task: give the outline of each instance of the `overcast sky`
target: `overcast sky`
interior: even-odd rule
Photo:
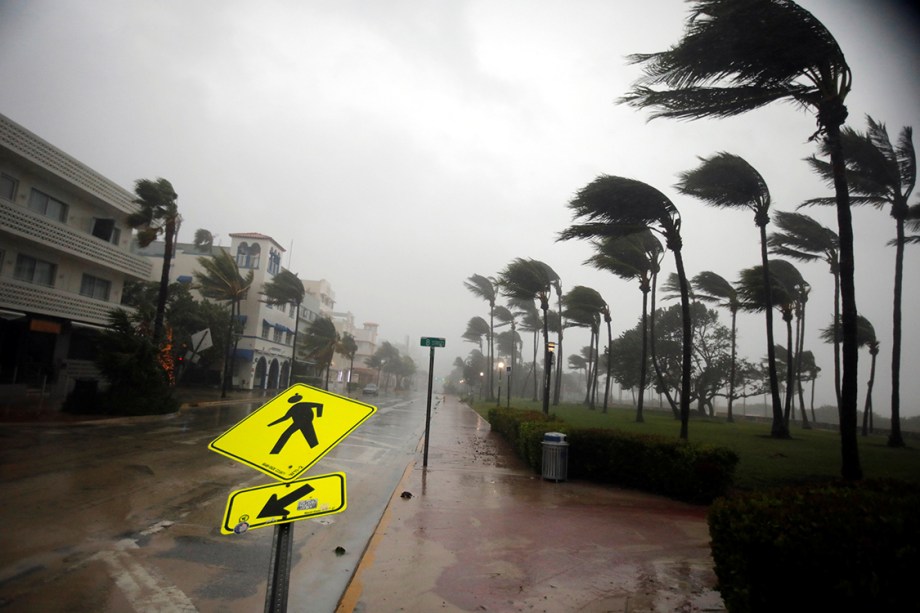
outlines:
[[[615,103],[640,73],[624,59],[628,53],[661,51],[680,40],[688,5],[680,0],[476,1],[244,1],[0,0],[0,112],[130,190],[137,178],[167,177],[175,187],[184,221],[179,239],[190,242],[196,229],[208,228],[225,246],[234,232],[262,232],[289,249],[282,263],[304,279],[326,278],[335,288],[338,309],[380,324],[381,340],[409,344],[419,365],[427,365],[427,350],[418,349],[419,336],[445,336],[448,347],[437,350],[439,376],[474,347],[460,338],[471,316],[488,316],[488,307],[463,288],[472,273],[493,276],[515,257],[536,258],[555,268],[566,290],[577,284],[593,287],[613,306],[615,336],[636,323],[642,304],[638,286],[584,266],[591,247],[579,242],[555,243],[555,237],[571,220],[566,204],[577,190],[603,172],[642,180],[669,194],[683,215],[684,257],[689,276],[708,269],[734,281],[739,270],[759,263],[758,235],[751,213],[710,209],[672,189],[678,173],[697,166],[697,158],[723,150],[742,156],[766,177],[776,210],[792,210],[805,199],[831,194],[801,160],[814,152],[815,117],[789,104],[776,105],[726,121],[647,121],[647,114]],[[802,0],[837,38],[854,73],[848,124],[863,131],[866,113],[887,124],[893,142],[903,125],[920,126],[920,31],[916,14],[893,0]],[[893,248],[885,247],[895,230],[887,210],[855,209],[858,308],[874,325],[881,342],[874,404],[879,414],[889,414]],[[919,247],[909,247],[906,254],[902,372],[902,413],[920,414]],[[817,339],[817,329],[831,323],[832,279],[824,263],[798,266],[811,286],[807,348],[814,351],[823,370],[817,389],[818,404],[832,401],[832,348]],[[765,354],[763,315],[740,315],[739,355],[756,361]],[[588,343],[587,332],[569,331],[564,356]],[[833,209],[807,211],[836,231]],[[861,353],[860,408],[870,358]],[[664,272],[674,271],[670,255]]]

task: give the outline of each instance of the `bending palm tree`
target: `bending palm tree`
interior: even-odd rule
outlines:
[[[870,375],[867,384],[867,393],[865,402],[862,429],[862,435],[866,436],[873,431],[872,415],[873,411],[872,395],[874,384],[877,356],[879,352],[879,343],[873,325],[863,315],[858,316],[859,345],[868,347],[871,358]],[[835,318],[833,323],[821,330],[821,339],[828,343],[839,341],[839,319]],[[834,322],[838,322],[836,326]]]
[[[487,344],[491,337],[491,329],[489,323],[485,321],[482,317],[474,316],[468,321],[466,330],[462,336],[463,340],[478,344],[480,352],[483,350],[483,337],[487,338]]]
[[[292,380],[295,371],[296,363],[296,352],[300,314],[300,309],[306,293],[303,284],[296,274],[284,269],[279,272],[268,282],[263,287],[263,294],[267,304],[278,306],[289,304],[295,304],[295,321],[292,347],[290,376]]]
[[[729,309],[731,316],[731,354],[728,401],[727,406],[727,422],[733,422],[733,402],[735,395],[737,348],[737,328],[736,323],[737,313],[741,305],[737,288],[715,272],[705,271],[692,278],[692,285],[695,289],[695,295],[697,299],[703,302],[713,303]]]
[[[738,156],[722,152],[707,158],[701,158],[702,162],[696,169],[682,173],[677,188],[683,193],[700,199],[712,206],[726,208],[745,208],[752,211],[760,233],[761,269],[765,303],[770,303],[770,277],[767,250],[766,226],[769,222],[769,211],[771,200],[769,190],[762,176],[748,163]],[[788,429],[784,424],[783,414],[778,390],[772,308],[765,310],[768,364],[773,406],[773,419],[771,436],[784,439],[790,435]]]
[[[840,316],[839,281],[839,241],[836,233],[822,225],[810,217],[799,213],[777,212],[774,217],[775,224],[782,231],[769,235],[768,242],[771,252],[803,262],[812,262],[822,259],[827,263],[834,278],[834,318],[838,321]],[[840,338],[834,338],[834,371],[836,396],[839,407],[840,401]]]
[[[651,288],[651,280],[659,269],[664,250],[660,242],[647,228],[636,233],[620,237],[609,237],[594,242],[596,253],[585,262],[599,269],[609,271],[622,279],[639,281],[639,287],[642,294],[642,359],[640,367],[639,393],[637,403],[636,422],[643,422],[644,391],[647,386],[647,372],[649,340],[648,319],[648,295]]]
[[[304,343],[307,351],[308,358],[316,360],[321,369],[325,371],[324,389],[328,391],[329,373],[334,354],[339,341],[339,337],[332,320],[326,317],[321,317],[312,321],[308,329]]]
[[[234,329],[240,322],[240,304],[253,283],[253,271],[249,270],[245,278],[241,275],[235,259],[229,252],[220,249],[215,257],[199,257],[198,262],[203,271],[193,272],[197,287],[203,297],[215,300],[229,302],[228,331],[222,382],[221,398],[225,398],[232,373],[238,335],[234,333]]]
[[[592,353],[589,359],[589,368],[593,368],[586,398],[586,402],[592,410],[595,408],[596,390],[598,371],[598,349],[601,317],[607,305],[599,293],[592,288],[581,286],[575,286],[564,296],[562,301],[564,308],[563,315],[570,322],[569,326],[585,327],[590,329]]]
[[[862,477],[856,434],[857,374],[858,359],[853,234],[849,195],[840,131],[847,116],[845,101],[851,86],[851,73],[839,45],[823,24],[807,11],[790,0],[692,0],[693,6],[683,39],[665,52],[632,55],[631,60],[644,65],[645,75],[621,101],[634,106],[654,109],[653,117],[688,119],[730,117],[761,107],[775,101],[792,101],[815,112],[819,128],[814,137],[823,136],[833,171],[840,247],[843,356],[841,391],[841,438],[842,476],[853,481]],[[663,85],[665,89],[655,90],[654,85]]]
[[[142,247],[146,247],[162,234],[164,238],[164,251],[159,290],[154,320],[153,337],[155,343],[159,343],[162,335],[169,283],[169,274],[175,241],[181,221],[176,201],[177,196],[170,182],[159,177],[156,181],[146,179],[136,180],[135,185],[135,193],[137,197],[133,202],[140,206],[140,210],[127,218],[127,224],[132,228],[139,228],[137,236],[138,244]]]
[[[336,350],[349,360],[349,373],[346,382],[346,393],[351,392],[354,359],[358,350],[358,345],[353,335],[347,332],[342,334],[342,337]]]
[[[506,297],[515,300],[530,301],[539,300],[542,316],[544,348],[544,368],[543,413],[548,415],[549,409],[551,362],[548,337],[548,320],[549,300],[553,285],[560,277],[547,265],[541,261],[530,259],[516,258],[501,272],[499,284],[502,292]]]
[[[663,236],[667,248],[673,253],[681,291],[682,329],[682,366],[680,412],[681,425],[680,438],[686,440],[688,436],[692,342],[689,288],[682,257],[681,220],[679,212],[672,202],[660,191],[642,182],[627,178],[605,175],[601,175],[578,192],[568,205],[573,212],[573,219],[582,223],[575,223],[559,234],[559,241],[576,238],[600,240],[624,236],[649,229]]]
[[[472,293],[476,296],[488,302],[490,310],[488,345],[489,375],[489,399],[493,399],[493,394],[494,346],[494,314],[497,292],[492,280],[481,275],[474,274],[464,281],[464,286]]]
[[[847,127],[842,131],[841,138],[846,156],[846,169],[853,195],[853,204],[871,204],[880,209],[889,206],[896,225],[896,238],[894,244],[896,248],[893,308],[891,419],[891,429],[887,445],[894,447],[905,446],[900,426],[900,376],[902,324],[903,262],[905,239],[905,226],[910,216],[908,201],[916,182],[916,158],[912,140],[912,130],[909,126],[902,129],[896,147],[891,144],[884,124],[867,117],[868,130],[863,134]],[[835,168],[813,156],[807,160],[824,179],[834,180]],[[804,205],[815,204],[826,204],[829,199],[819,198],[807,201]],[[826,144],[824,152],[828,152]]]

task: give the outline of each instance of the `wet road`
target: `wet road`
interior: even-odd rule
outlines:
[[[0,510],[0,609],[15,611],[256,611],[263,610],[273,529],[269,527],[227,537],[218,531],[228,495],[235,490],[271,482],[270,477],[206,449],[208,443],[260,405],[200,407],[169,418],[61,426],[0,426],[0,481],[4,497]],[[425,400],[379,400],[379,411],[303,476],[341,471],[347,474],[348,509],[343,513],[294,523],[294,547],[288,610],[333,612],[390,497],[415,454],[424,429]]]

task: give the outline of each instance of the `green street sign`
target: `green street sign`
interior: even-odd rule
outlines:
[[[422,337],[421,340],[420,346],[433,347],[446,347],[446,341],[444,338],[426,337]]]

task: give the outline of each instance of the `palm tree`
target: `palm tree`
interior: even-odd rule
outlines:
[[[699,301],[715,304],[728,309],[731,315],[731,356],[729,382],[729,392],[727,406],[727,421],[733,422],[733,402],[735,394],[737,351],[737,327],[736,323],[737,313],[741,305],[738,290],[735,286],[719,275],[711,271],[703,271],[692,278],[692,286],[695,290],[695,296]]]
[[[327,317],[320,317],[310,322],[304,342],[308,358],[316,361],[321,370],[325,370],[324,389],[328,391],[329,373],[334,354],[339,342],[339,336],[331,319]]]
[[[487,342],[487,346],[491,346],[491,326],[482,317],[474,316],[468,321],[466,329],[462,336],[463,340],[477,344],[481,352],[483,349],[483,337],[485,337]]]
[[[293,304],[295,308],[295,319],[291,359],[291,378],[294,374],[296,365],[296,353],[299,323],[300,319],[300,309],[304,299],[306,291],[302,282],[294,272],[284,269],[272,277],[270,281],[264,284],[262,293],[265,297],[264,302],[271,305],[278,306]]]
[[[742,308],[752,311],[760,311],[778,308],[787,327],[787,343],[788,353],[786,375],[786,398],[784,411],[780,415],[788,435],[788,422],[794,388],[794,361],[795,347],[792,324],[796,311],[800,288],[805,282],[798,270],[791,264],[783,260],[770,260],[770,289],[768,294],[762,283],[763,273],[761,265],[741,270],[739,285],[739,294],[742,299]],[[778,397],[778,389],[772,390]],[[769,385],[774,385],[772,379]]]
[[[488,343],[489,377],[489,399],[493,399],[493,386],[494,380],[493,376],[494,350],[494,314],[497,292],[494,284],[491,279],[478,274],[473,274],[464,281],[465,287],[475,296],[484,300],[489,304],[490,312]]]
[[[521,389],[523,393],[526,382],[526,378],[533,374],[533,401],[538,401],[538,391],[536,373],[538,346],[538,338],[540,333],[543,329],[543,319],[533,300],[512,300],[510,301],[519,311],[521,318],[521,331],[532,333],[533,343],[533,358],[531,364],[531,371],[521,382]]]
[[[682,193],[695,197],[712,206],[723,208],[748,209],[754,213],[754,219],[760,233],[761,268],[765,302],[770,303],[770,277],[767,250],[766,226],[769,222],[770,193],[765,181],[758,171],[742,158],[732,154],[722,152],[707,158],[701,158],[701,164],[695,169],[681,173],[677,189]],[[767,354],[773,406],[773,419],[771,435],[777,438],[787,438],[789,433],[784,423],[777,381],[772,309],[765,309]]]
[[[853,232],[847,177],[840,134],[847,115],[845,100],[851,88],[851,73],[841,49],[827,28],[810,13],[790,0],[692,0],[693,5],[684,36],[680,42],[663,52],[632,55],[630,61],[644,65],[644,76],[621,101],[640,108],[653,108],[653,117],[688,119],[729,117],[759,108],[775,101],[792,101],[816,113],[819,129],[812,138],[823,137],[833,171],[840,245],[843,357],[841,389],[841,436],[842,476],[851,481],[862,477],[856,435],[857,373],[858,359]],[[663,85],[665,89],[655,90],[654,85]]]
[[[573,212],[573,221],[579,221],[560,233],[558,240],[566,240],[575,238],[601,240],[612,237],[621,237],[648,229],[663,236],[667,248],[673,253],[681,291],[682,327],[683,347],[680,410],[681,425],[680,438],[686,440],[688,436],[692,342],[689,289],[682,256],[681,219],[679,211],[665,195],[651,186],[633,179],[607,175],[601,175],[580,190],[568,205]]]
[[[350,392],[352,380],[354,359],[358,350],[358,345],[353,335],[345,331],[342,336],[338,346],[336,350],[349,360],[349,374],[346,383],[346,392]]]
[[[771,253],[791,258],[803,262],[811,262],[823,259],[827,263],[834,278],[834,316],[835,320],[840,318],[839,241],[836,233],[804,214],[779,211],[774,216],[774,222],[781,231],[771,234],[768,238],[768,243]],[[839,407],[840,399],[840,338],[834,338],[834,371],[836,396]]]
[[[512,389],[512,379],[516,371],[516,363],[519,350],[522,350],[522,341],[517,331],[517,323],[518,317],[522,316],[523,312],[517,310],[513,310],[513,304],[509,304],[509,307],[497,305],[494,312],[495,318],[500,322],[496,327],[510,325],[509,336],[509,345],[510,360],[508,374],[507,389],[510,397]]]
[[[871,359],[870,374],[867,386],[867,393],[864,410],[862,429],[862,435],[867,436],[872,430],[872,393],[874,385],[876,361],[879,350],[879,342],[875,333],[874,326],[861,314],[858,318],[859,346],[869,348]],[[831,343],[839,340],[840,333],[839,318],[835,318],[827,327],[822,329],[820,335],[825,342]]]
[[[198,262],[203,271],[196,270],[193,274],[197,288],[203,297],[219,301],[229,302],[228,331],[222,382],[221,398],[225,398],[233,369],[233,363],[238,335],[234,335],[234,329],[240,322],[240,305],[253,283],[253,271],[249,270],[245,278],[241,275],[235,259],[228,251],[220,249],[214,257],[199,257]]]
[[[639,281],[639,288],[642,294],[642,357],[636,418],[637,422],[644,422],[643,412],[644,392],[647,385],[647,357],[649,342],[648,317],[648,298],[652,279],[659,269],[664,253],[664,249],[659,241],[650,230],[646,229],[621,237],[611,237],[594,241],[595,253],[585,263],[593,266],[598,269],[609,271],[622,279]]]
[[[593,367],[586,402],[592,410],[595,409],[596,388],[598,371],[598,349],[601,318],[608,305],[595,289],[584,286],[575,286],[563,297],[562,302],[564,308],[563,315],[569,322],[570,326],[589,328],[591,337],[591,345],[593,352],[589,360],[589,367]]]
[[[916,184],[916,157],[912,141],[912,127],[903,127],[896,146],[892,145],[884,124],[867,115],[867,130],[863,134],[851,128],[843,128],[841,135],[842,147],[846,155],[846,176],[852,192],[853,205],[870,204],[879,209],[887,208],[895,221],[896,233],[894,244],[896,248],[893,307],[891,425],[888,445],[894,447],[905,446],[900,426],[900,379],[902,326],[903,265],[905,238],[905,226],[910,216],[909,198]],[[813,156],[807,160],[818,174],[829,181],[835,180],[835,168]],[[828,204],[829,198],[815,198],[802,205]],[[829,150],[826,143],[822,152],[826,154]]]
[[[135,181],[135,193],[137,197],[133,202],[141,207],[138,211],[129,215],[127,221],[129,227],[138,229],[137,238],[139,246],[144,247],[150,245],[161,233],[164,238],[164,253],[154,322],[153,335],[154,342],[159,343],[162,336],[169,283],[169,276],[175,241],[181,221],[176,201],[177,195],[169,181],[161,177],[155,180],[142,179]]]
[[[516,300],[531,301],[538,300],[543,314],[544,366],[543,413],[548,415],[549,409],[549,381],[551,370],[548,334],[548,320],[549,300],[553,285],[559,278],[553,269],[541,261],[530,259],[516,258],[501,272],[499,283],[502,294],[511,299]]]

